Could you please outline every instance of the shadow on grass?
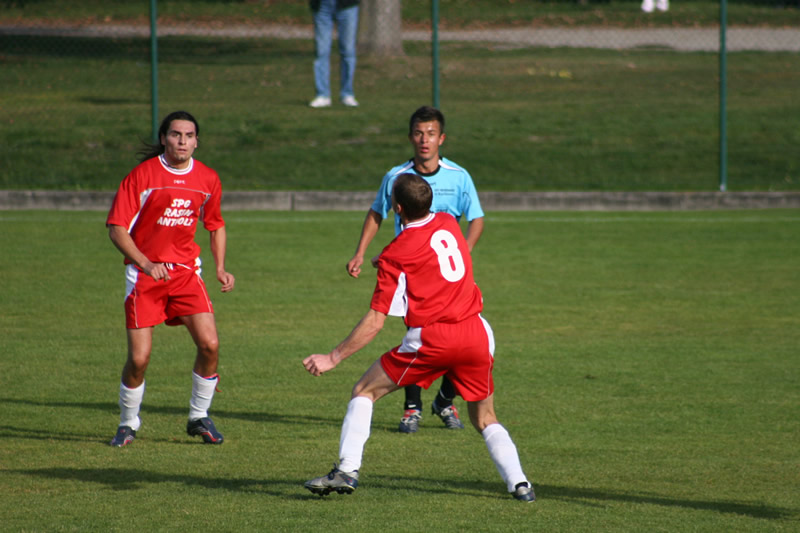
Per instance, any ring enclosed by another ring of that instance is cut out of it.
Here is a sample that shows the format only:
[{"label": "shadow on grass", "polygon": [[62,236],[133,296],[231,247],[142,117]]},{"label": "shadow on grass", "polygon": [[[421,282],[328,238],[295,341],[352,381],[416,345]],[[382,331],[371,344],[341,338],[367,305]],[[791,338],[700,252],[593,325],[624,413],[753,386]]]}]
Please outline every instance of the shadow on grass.
[{"label": "shadow on grass", "polygon": [[[173,483],[238,492],[259,493],[294,499],[318,499],[319,497],[304,493],[302,489],[302,480],[290,481],[279,479],[229,479],[195,475],[182,475],[143,471],[138,469],[104,468],[91,468],[87,469],[60,467],[55,468],[12,470],[8,472],[44,478],[102,484],[113,490],[138,490],[148,484]],[[537,499],[542,500],[576,500],[589,504],[600,505],[604,502],[617,502],[664,506],[733,514],[761,519],[786,520],[796,515],[793,510],[767,505],[725,501],[694,500],[639,493],[634,493],[598,488],[585,488],[550,485],[536,485]],[[403,476],[384,476],[378,475],[369,477],[369,484],[376,489],[432,493],[459,496],[465,496],[465,489],[472,497],[481,497],[511,499],[502,489],[498,490],[498,482],[453,480],[449,482],[439,479]]]},{"label": "shadow on grass", "polygon": [[714,501],[683,499],[660,496],[655,494],[635,493],[628,493],[614,490],[558,486],[554,485],[536,485],[537,497],[558,500],[578,500],[597,505],[607,501],[655,505],[669,507],[681,507],[687,509],[709,511],[733,514],[763,519],[788,519],[796,515],[796,511],[764,504],[754,504],[725,501]]},{"label": "shadow on grass", "polygon": [[[214,417],[240,420],[258,423],[274,423],[300,425],[312,424],[316,426],[320,424],[324,424],[339,428],[341,424],[341,417],[334,418],[291,414],[291,413],[249,412],[232,411],[221,409],[214,409],[212,413]],[[4,404],[26,405],[35,407],[58,408],[87,409],[101,411],[117,416],[119,412],[119,406],[114,402],[67,402],[39,401],[23,399],[0,398],[0,407]],[[188,407],[182,406],[169,406],[149,405],[145,403],[142,407],[142,414],[155,414],[177,416],[188,414]],[[3,432],[8,429],[0,426],[0,438],[5,436]],[[19,432],[24,431],[20,428],[11,428]]]},{"label": "shadow on grass", "polygon": [[302,482],[273,479],[226,479],[207,476],[171,474],[146,471],[139,469],[101,468],[82,469],[81,468],[54,468],[18,470],[7,470],[11,472],[44,478],[48,480],[59,480],[95,483],[107,486],[109,489],[121,491],[143,489],[148,485],[164,483],[179,483],[191,487],[201,487],[209,489],[220,489],[235,492],[255,493],[301,499],[307,498],[298,490],[298,494],[286,494],[290,489],[302,489]]},{"label": "shadow on grass", "polygon": [[[159,63],[190,64],[262,65],[270,55],[287,59],[291,58],[308,59],[311,48],[307,40],[245,39],[176,36],[159,38]],[[42,35],[0,35],[0,50],[4,50],[7,56],[26,59],[69,58],[98,60],[109,59],[136,61],[147,61],[150,56],[150,42],[148,37],[132,38],[106,38]]]},{"label": "shadow on grass", "polygon": [[[597,488],[586,488],[539,484],[533,483],[538,501],[556,500],[573,501],[586,505],[603,506],[604,502],[616,502],[654,505],[733,514],[762,519],[786,520],[797,517],[797,510],[782,508],[769,505],[726,501],[715,501],[674,498],[652,494],[627,492]],[[473,496],[482,496],[493,497],[498,494],[498,482],[468,481],[452,481],[452,489],[447,487],[447,482],[443,480],[426,478],[402,476],[371,476],[370,481],[380,480],[387,485],[396,487],[403,490],[458,494],[463,495],[465,490]],[[501,498],[511,498],[503,492]]]}]

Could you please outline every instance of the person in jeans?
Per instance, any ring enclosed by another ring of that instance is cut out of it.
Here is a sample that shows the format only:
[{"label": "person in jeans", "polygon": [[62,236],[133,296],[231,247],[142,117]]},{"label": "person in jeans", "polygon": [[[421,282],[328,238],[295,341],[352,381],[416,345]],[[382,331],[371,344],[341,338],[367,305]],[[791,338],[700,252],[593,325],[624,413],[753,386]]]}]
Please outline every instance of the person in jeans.
[{"label": "person in jeans", "polygon": [[309,105],[314,108],[330,107],[331,103],[330,72],[330,57],[334,23],[337,29],[340,60],[340,99],[345,106],[354,107],[359,105],[354,96],[353,82],[356,68],[356,43],[359,11],[358,0],[310,0],[310,6],[313,13],[315,48],[315,59],[313,64],[316,95]]}]

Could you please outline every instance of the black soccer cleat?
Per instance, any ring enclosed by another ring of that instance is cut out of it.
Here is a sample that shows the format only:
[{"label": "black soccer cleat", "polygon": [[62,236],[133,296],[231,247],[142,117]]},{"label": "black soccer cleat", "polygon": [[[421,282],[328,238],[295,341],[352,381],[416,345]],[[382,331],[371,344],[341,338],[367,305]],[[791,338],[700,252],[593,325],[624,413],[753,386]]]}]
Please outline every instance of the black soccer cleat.
[{"label": "black soccer cleat", "polygon": [[117,432],[110,442],[109,444],[114,447],[122,447],[131,443],[134,441],[136,435],[136,431],[129,426],[119,426]]},{"label": "black soccer cleat", "polygon": [[206,417],[195,420],[190,420],[187,424],[187,434],[191,436],[201,436],[205,444],[222,444],[224,440],[223,435],[218,432],[212,420],[207,417]]},{"label": "black soccer cleat", "polygon": [[398,431],[402,433],[414,433],[418,431],[420,422],[422,417],[421,410],[417,409],[406,409],[398,427]]},{"label": "black soccer cleat", "polygon": [[515,499],[523,502],[530,503],[536,500],[535,494],[533,488],[530,484],[531,483],[523,482],[516,485],[515,490],[512,494]]},{"label": "black soccer cleat", "polygon": [[464,429],[464,426],[460,419],[458,412],[454,404],[443,408],[439,407],[435,398],[432,404],[432,413],[438,416],[443,422],[448,429]]}]

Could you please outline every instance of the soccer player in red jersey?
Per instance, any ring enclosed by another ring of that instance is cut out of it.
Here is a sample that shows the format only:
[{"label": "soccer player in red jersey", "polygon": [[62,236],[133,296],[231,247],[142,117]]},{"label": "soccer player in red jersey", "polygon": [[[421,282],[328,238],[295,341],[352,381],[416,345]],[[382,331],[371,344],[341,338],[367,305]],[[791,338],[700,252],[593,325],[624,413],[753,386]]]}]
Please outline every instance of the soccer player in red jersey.
[{"label": "soccer player in red jersey", "polygon": [[[410,118],[408,135],[414,154],[412,158],[389,170],[384,176],[373,203],[366,215],[355,254],[346,266],[348,274],[355,278],[359,278],[367,249],[392,207],[391,195],[395,178],[404,173],[413,173],[421,176],[430,184],[433,191],[431,212],[448,212],[459,220],[463,215],[468,221],[466,240],[471,251],[481,237],[484,226],[484,215],[473,179],[467,170],[441,155],[440,151],[446,139],[444,114],[439,110],[426,105],[414,111]],[[453,400],[457,391],[447,378],[443,376],[440,389],[431,404],[431,412],[439,417],[448,429],[463,429],[463,424]],[[423,405],[420,386],[412,383],[404,387],[404,412],[397,429],[402,433],[414,433],[418,431],[422,420]],[[399,216],[395,213],[394,219],[396,236],[402,230]],[[377,256],[369,262],[377,267]]]},{"label": "soccer player in red jersey", "polygon": [[200,221],[210,233],[210,247],[222,293],[234,289],[235,277],[225,270],[226,232],[220,208],[222,188],[216,172],[192,157],[198,143],[199,127],[195,118],[184,110],[168,114],[159,128],[159,142],[142,153],[142,160],[120,184],[106,221],[111,240],[123,255],[126,268],[126,291],[124,305],[126,319],[128,350],[127,359],[123,368],[119,393],[120,423],[110,445],[121,447],[132,442],[141,424],[139,413],[145,389],[145,373],[151,356],[153,327],[163,322],[172,326],[184,324],[198,348],[192,375],[193,382],[187,431],[190,436],[201,436],[205,443],[222,444],[223,438],[207,415],[219,379],[217,372],[219,343],[212,304],[201,275],[200,247],[193,240]]},{"label": "soccer player in red jersey", "polygon": [[356,489],[365,444],[369,436],[374,402],[412,382],[428,388],[439,376],[447,375],[467,403],[470,421],[484,439],[490,455],[509,491],[516,499],[528,502],[536,500],[533,490],[522,469],[516,447],[505,428],[498,422],[493,405],[494,384],[492,379],[494,340],[490,326],[480,315],[483,304],[481,292],[474,280],[469,248],[454,217],[446,213],[430,213],[433,190],[424,179],[408,172],[396,178],[392,196],[393,209],[400,215],[404,229],[382,252],[378,260],[377,281],[369,310],[346,338],[328,354],[312,354],[303,360],[304,368],[316,377],[336,367],[340,362],[368,345],[382,328],[387,315],[403,316],[408,330],[401,344],[385,353],[371,366],[355,385],[342,426],[339,453],[340,461],[329,474],[307,481],[304,486],[315,494],[325,495],[331,492],[350,493]]}]

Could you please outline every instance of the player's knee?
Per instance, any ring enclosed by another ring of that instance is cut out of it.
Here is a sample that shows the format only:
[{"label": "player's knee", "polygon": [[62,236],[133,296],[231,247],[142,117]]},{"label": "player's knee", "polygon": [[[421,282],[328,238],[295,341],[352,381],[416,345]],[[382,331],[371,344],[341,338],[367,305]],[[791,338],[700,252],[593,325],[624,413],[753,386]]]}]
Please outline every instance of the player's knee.
[{"label": "player's knee", "polygon": [[129,357],[123,369],[123,380],[127,385],[132,383],[137,386],[142,382],[149,362],[149,353],[138,357],[133,354],[129,354]]},{"label": "player's knee", "polygon": [[212,337],[214,338],[202,339],[197,345],[199,355],[205,359],[211,360],[215,360],[218,358],[219,348],[219,341],[217,337]]},{"label": "player's knee", "polygon": [[470,421],[475,430],[479,433],[482,433],[483,431],[488,425],[486,422],[481,419],[476,417],[470,416]]},{"label": "player's knee", "polygon": [[371,395],[366,392],[366,384],[359,380],[354,386],[351,392],[351,399],[361,396],[364,396],[373,399]]},{"label": "player's knee", "polygon": [[495,423],[499,423],[493,410],[480,406],[478,402],[470,402],[468,406],[470,422],[478,433],[482,433],[486,427]]},{"label": "player's knee", "polygon": [[358,397],[364,397],[369,399],[373,402],[375,402],[383,396],[388,393],[386,388],[375,382],[360,380],[353,388],[351,395],[351,399]]},{"label": "player's knee", "polygon": [[150,360],[150,351],[129,351],[128,356],[127,366],[132,372],[139,373],[143,373],[146,369]]}]

